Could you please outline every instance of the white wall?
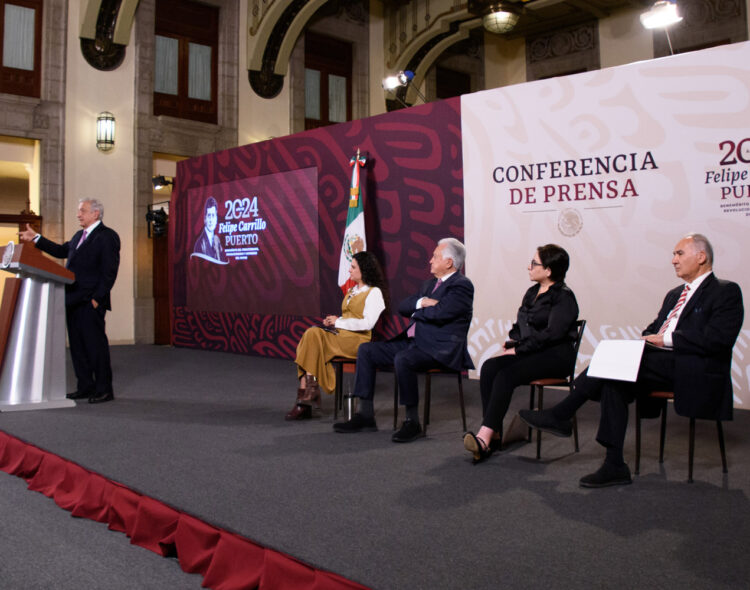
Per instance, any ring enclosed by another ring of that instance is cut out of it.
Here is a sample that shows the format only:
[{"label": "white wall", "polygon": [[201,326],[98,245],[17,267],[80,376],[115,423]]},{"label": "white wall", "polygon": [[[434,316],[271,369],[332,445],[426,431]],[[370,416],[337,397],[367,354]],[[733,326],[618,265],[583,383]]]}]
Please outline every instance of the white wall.
[{"label": "white wall", "polygon": [[637,8],[632,10],[620,12],[600,21],[599,28],[599,33],[601,68],[621,65],[653,58],[653,33],[642,26],[639,19],[640,13],[644,12],[645,8]]},{"label": "white wall", "polygon": [[485,88],[490,89],[526,82],[526,69],[525,38],[509,40],[495,34],[485,32],[484,36],[485,46]]},{"label": "white wall", "polygon": [[[265,99],[258,96],[251,87],[248,78],[248,37],[247,0],[241,0],[240,7],[239,72],[238,81],[239,85],[238,116],[238,145],[244,145],[290,134],[290,87],[289,76],[285,77],[283,87],[279,95],[272,99]],[[255,37],[250,42],[255,42]]]},{"label": "white wall", "polygon": [[384,59],[385,47],[385,23],[382,2],[374,1],[370,2],[369,29],[369,94],[370,116],[386,113],[386,94],[382,87],[382,81],[386,76]]},{"label": "white wall", "polygon": [[[79,198],[99,198],[105,206],[104,223],[118,232],[121,240],[120,265],[117,281],[112,292],[112,311],[107,318],[107,332],[112,344],[134,343],[134,249],[133,245],[134,203],[134,137],[133,128],[135,68],[134,63],[134,46],[131,38],[123,64],[112,72],[102,72],[90,66],[82,57],[78,35],[80,28],[80,2],[70,2],[68,12],[67,70],[65,129],[65,236],[70,237],[78,229],[76,213]],[[96,115],[102,111],[112,112],[116,119],[115,149],[105,153],[96,149]]]}]

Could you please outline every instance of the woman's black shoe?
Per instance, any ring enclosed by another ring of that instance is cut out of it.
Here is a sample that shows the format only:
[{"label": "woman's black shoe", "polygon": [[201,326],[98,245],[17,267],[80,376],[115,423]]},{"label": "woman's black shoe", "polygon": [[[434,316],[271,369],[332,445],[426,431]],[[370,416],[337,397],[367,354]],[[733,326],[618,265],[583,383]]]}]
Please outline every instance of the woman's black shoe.
[{"label": "woman's black shoe", "polygon": [[467,432],[464,436],[464,448],[473,454],[473,463],[476,464],[488,458],[492,455],[493,449],[489,447],[480,439],[471,432]]}]

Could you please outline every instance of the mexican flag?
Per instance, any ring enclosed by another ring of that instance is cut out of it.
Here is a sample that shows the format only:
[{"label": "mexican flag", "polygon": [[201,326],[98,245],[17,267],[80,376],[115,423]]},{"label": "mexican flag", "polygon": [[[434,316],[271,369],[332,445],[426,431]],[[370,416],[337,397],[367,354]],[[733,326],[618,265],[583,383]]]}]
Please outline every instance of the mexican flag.
[{"label": "mexican flag", "polygon": [[349,203],[347,214],[346,224],[340,258],[338,283],[344,294],[355,284],[349,278],[349,270],[354,253],[366,250],[365,228],[363,202],[360,187],[360,169],[366,164],[366,158],[359,155],[361,150],[357,149],[357,155],[351,158],[349,164],[352,169]]}]

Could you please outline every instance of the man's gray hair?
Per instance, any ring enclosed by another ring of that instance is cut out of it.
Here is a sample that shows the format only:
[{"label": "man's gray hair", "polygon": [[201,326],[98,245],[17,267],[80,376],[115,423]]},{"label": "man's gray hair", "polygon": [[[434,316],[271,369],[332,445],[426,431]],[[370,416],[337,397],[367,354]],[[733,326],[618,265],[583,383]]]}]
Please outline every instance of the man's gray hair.
[{"label": "man's gray hair", "polygon": [[712,267],[713,265],[713,249],[711,243],[705,235],[698,233],[689,233],[684,237],[692,239],[698,251],[702,251],[705,252],[708,264]]},{"label": "man's gray hair", "polygon": [[99,213],[98,220],[103,220],[104,208],[102,202],[95,198],[83,198],[79,200],[79,203],[89,203],[90,207],[92,211],[98,211]]},{"label": "man's gray hair", "polygon": [[453,261],[453,266],[457,271],[461,270],[465,260],[466,254],[465,246],[458,240],[454,238],[442,238],[437,244],[445,246],[443,256],[445,258],[449,258]]}]

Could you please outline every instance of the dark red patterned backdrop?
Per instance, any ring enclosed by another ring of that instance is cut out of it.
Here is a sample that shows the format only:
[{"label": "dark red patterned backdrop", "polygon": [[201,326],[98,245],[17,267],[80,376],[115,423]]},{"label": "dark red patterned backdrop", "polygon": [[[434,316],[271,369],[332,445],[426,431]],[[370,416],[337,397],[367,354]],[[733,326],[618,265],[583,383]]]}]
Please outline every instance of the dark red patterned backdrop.
[{"label": "dark red patterned backdrop", "polygon": [[[171,269],[173,316],[173,344],[179,346],[293,359],[298,340],[306,328],[320,321],[324,315],[340,313],[341,293],[337,285],[338,264],[347,210],[351,172],[349,160],[359,148],[368,161],[362,174],[368,247],[383,263],[393,308],[429,277],[429,259],[438,239],[449,235],[463,240],[463,189],[460,117],[460,99],[456,98],[210,154],[179,163],[170,211]],[[211,313],[187,308],[187,269],[196,236],[189,219],[188,193],[191,189],[251,177],[312,167],[318,170],[319,292],[321,307],[319,316],[271,315],[252,313]],[[392,313],[379,325],[380,338],[397,334],[406,322]]]}]

